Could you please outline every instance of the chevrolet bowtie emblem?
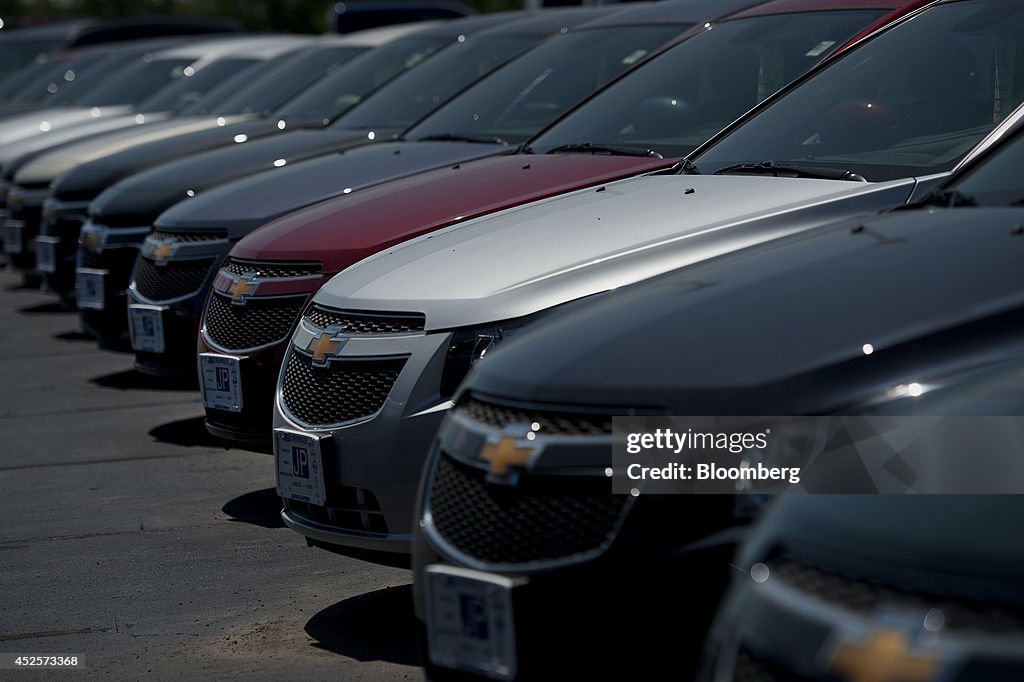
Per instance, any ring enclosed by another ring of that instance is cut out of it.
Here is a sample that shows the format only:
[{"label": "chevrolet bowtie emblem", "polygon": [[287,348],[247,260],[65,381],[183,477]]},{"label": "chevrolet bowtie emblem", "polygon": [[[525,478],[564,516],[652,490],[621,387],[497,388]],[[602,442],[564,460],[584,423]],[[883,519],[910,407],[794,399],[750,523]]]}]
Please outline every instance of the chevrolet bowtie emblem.
[{"label": "chevrolet bowtie emblem", "polygon": [[337,354],[345,343],[344,339],[336,338],[340,332],[337,328],[329,328],[322,331],[319,336],[312,338],[305,349],[312,353],[312,362],[313,366],[326,367],[328,358]]},{"label": "chevrolet bowtie emblem", "polygon": [[152,255],[156,264],[164,264],[164,261],[175,253],[176,249],[176,244],[172,241],[161,241],[157,247],[153,250]]},{"label": "chevrolet bowtie emblem", "polygon": [[942,666],[939,658],[926,652],[911,653],[908,635],[898,631],[880,630],[872,633],[865,643],[845,642],[838,647],[830,666],[830,671],[840,675],[849,682],[926,682],[933,679]]},{"label": "chevrolet bowtie emblem", "polygon": [[246,298],[254,294],[260,283],[253,281],[255,275],[244,275],[235,279],[227,291],[231,296],[232,303],[244,303]]},{"label": "chevrolet bowtie emblem", "polygon": [[495,476],[506,476],[510,466],[524,467],[529,461],[535,449],[531,447],[525,447],[518,445],[519,439],[510,435],[504,435],[496,442],[487,442],[480,454],[480,459],[489,462],[489,473]]}]

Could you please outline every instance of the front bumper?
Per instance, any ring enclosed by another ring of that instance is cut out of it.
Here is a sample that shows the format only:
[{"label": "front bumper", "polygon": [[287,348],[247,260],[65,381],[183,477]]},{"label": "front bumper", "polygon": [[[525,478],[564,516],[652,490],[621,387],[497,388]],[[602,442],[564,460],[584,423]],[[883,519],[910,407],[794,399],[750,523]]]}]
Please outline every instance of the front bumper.
[{"label": "front bumper", "polygon": [[149,237],[144,244],[136,263],[128,290],[129,317],[133,308],[140,307],[157,311],[162,329],[162,351],[145,350],[137,341],[129,325],[137,370],[146,374],[176,379],[196,380],[196,348],[203,308],[219,265],[230,249],[231,243],[222,238],[185,242],[176,250],[175,257],[158,264],[153,256]]},{"label": "front bumper", "polygon": [[[96,337],[102,348],[123,349],[128,345],[127,291],[140,247],[145,237],[151,230],[151,226],[113,227],[86,221],[80,232],[75,260],[76,294],[83,286],[98,287],[102,292],[101,296],[78,296],[79,316],[83,329]],[[99,284],[87,282],[85,278],[91,278]]]},{"label": "front bumper", "polygon": [[[831,582],[820,577],[795,581],[784,566],[791,559],[778,557],[764,562],[768,569],[761,583],[747,577],[737,579],[720,613],[708,644],[708,655],[699,680],[713,682],[745,679],[776,679],[824,682],[864,675],[870,667],[895,679],[899,670],[921,669],[914,679],[949,682],[991,682],[1024,678],[1024,631],[1009,627],[998,633],[997,620],[984,618],[980,600],[968,611],[958,609],[957,598],[947,595],[926,596],[935,586],[922,576],[921,591],[887,587],[872,581],[861,582],[840,576],[839,581],[849,583],[846,589],[827,589]],[[985,622],[980,629],[957,627],[957,615],[967,615],[974,623]],[[809,592],[826,586],[826,591],[817,595]],[[876,648],[875,644],[885,641],[890,645]],[[854,602],[862,608],[848,608]],[[934,617],[941,612],[942,623]],[[866,599],[874,591],[875,599]]]},{"label": "front bumper", "polygon": [[[327,436],[330,445],[326,454],[326,505],[320,506],[286,499],[283,518],[290,527],[312,540],[342,548],[407,553],[410,546],[413,503],[420,474],[431,440],[451,402],[439,395],[442,373],[452,333],[444,333],[397,335],[390,338],[350,338],[341,350],[336,362],[382,357],[404,359],[404,363],[381,408],[373,415],[333,427],[311,426],[292,414],[279,384],[275,402],[274,427]],[[296,346],[305,347],[311,334],[304,322],[295,334],[291,354]],[[283,377],[291,356],[282,369]]]},{"label": "front bumper", "polygon": [[76,260],[81,230],[87,219],[88,201],[74,202],[61,202],[49,197],[43,202],[39,235],[36,239],[37,270],[42,273],[44,288],[64,298],[73,297],[76,287]]},{"label": "front bumper", "polygon": [[26,188],[11,186],[7,192],[5,212],[0,228],[0,238],[3,242],[3,249],[10,265],[16,269],[34,273],[36,265],[35,253],[36,239],[39,234],[43,202],[49,192],[49,188]]}]

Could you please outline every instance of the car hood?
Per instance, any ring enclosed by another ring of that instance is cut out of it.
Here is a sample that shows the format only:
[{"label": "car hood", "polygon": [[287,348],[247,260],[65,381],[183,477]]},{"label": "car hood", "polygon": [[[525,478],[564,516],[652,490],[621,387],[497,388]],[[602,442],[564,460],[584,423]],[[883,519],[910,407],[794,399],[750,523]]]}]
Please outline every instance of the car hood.
[{"label": "car hood", "polygon": [[[54,149],[38,156],[21,167],[15,176],[15,181],[20,184],[38,184],[52,181],[80,164],[85,163],[147,143],[193,132],[219,128],[217,119],[213,117],[186,117],[171,119],[133,128],[111,132],[101,135],[65,143]],[[230,122],[240,121],[247,117],[239,117]]]},{"label": "car hood", "polygon": [[191,195],[197,196],[219,185],[267,170],[275,169],[275,163],[282,159],[288,164],[336,152],[350,147],[369,143],[364,132],[328,128],[321,130],[290,130],[284,134],[270,136],[225,148],[202,152],[131,175],[106,189],[91,203],[90,212],[94,222],[106,224],[151,224],[159,214]]},{"label": "car hood", "polygon": [[443,329],[520,317],[580,298],[625,285],[732,250],[822,224],[839,217],[903,203],[912,192],[913,179],[878,184],[770,177],[669,175],[634,178],[529,204],[412,240],[364,260],[332,280],[318,295],[319,302],[340,307],[374,310],[406,310],[426,313],[427,329]]},{"label": "car hood", "polygon": [[495,157],[444,168],[370,188],[352,195],[339,197],[287,215],[248,235],[233,248],[232,255],[241,258],[263,260],[321,260],[325,273],[334,273],[384,248],[427,232],[516,205],[629,176],[671,167],[672,160],[618,156],[593,156],[585,154],[560,155],[519,155]]},{"label": "car hood", "polygon": [[[76,166],[58,178],[52,186],[52,195],[58,199],[68,201],[91,200],[104,190],[123,178],[143,170],[210,149],[239,145],[268,135],[283,134],[276,119],[258,118],[220,117],[214,119],[216,125],[197,129],[168,126],[157,136],[140,136],[137,144],[104,155]],[[72,154],[83,145],[75,144],[64,150]]]},{"label": "car hood", "polygon": [[63,127],[108,116],[125,115],[133,111],[129,106],[111,106],[92,108],[55,108],[30,111],[17,116],[5,118],[0,133],[0,145],[6,145],[25,138],[34,136],[42,132],[53,132]]},{"label": "car hood", "polygon": [[[856,577],[911,589],[972,592],[977,597],[1020,600],[1019,584],[1024,578],[1024,544],[1011,540],[1020,536],[1024,514],[1024,498],[1018,495],[876,495],[811,495],[782,497],[741,551],[740,565],[747,566],[754,561],[763,560],[768,552],[777,548],[797,558]],[[999,594],[992,587],[971,590],[970,579],[1008,581],[1011,593]]]},{"label": "car hood", "polygon": [[160,229],[228,229],[230,238],[238,238],[275,218],[308,205],[384,182],[445,166],[501,154],[512,153],[515,149],[497,145],[449,142],[390,142],[370,145],[277,168],[218,187],[187,201],[180,202],[158,217],[156,224]]},{"label": "car hood", "polygon": [[38,120],[36,130],[37,134],[0,146],[0,162],[3,166],[8,177],[12,177],[20,167],[42,152],[64,143],[81,139],[93,135],[98,135],[117,130],[140,126],[134,114],[105,116],[81,121],[77,124],[65,126],[44,133],[38,129]]},{"label": "car hood", "polygon": [[[467,380],[467,388],[519,399],[656,407],[674,414],[825,414],[876,398],[907,372],[925,372],[939,355],[911,343],[918,338],[1017,309],[1024,304],[1024,273],[1018,266],[1024,255],[1024,237],[1013,233],[1024,213],[1021,209],[919,209],[897,211],[866,221],[845,221],[675,272],[581,305],[508,343]],[[862,351],[865,343],[872,345],[870,357]]]}]

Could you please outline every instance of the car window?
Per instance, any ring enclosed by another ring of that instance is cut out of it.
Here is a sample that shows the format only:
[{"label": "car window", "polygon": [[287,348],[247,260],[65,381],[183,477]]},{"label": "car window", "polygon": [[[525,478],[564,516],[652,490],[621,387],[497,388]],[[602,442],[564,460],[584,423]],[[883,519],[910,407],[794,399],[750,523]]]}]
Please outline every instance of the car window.
[{"label": "car window", "polygon": [[145,57],[137,60],[134,64],[109,77],[87,96],[80,100],[80,104],[88,106],[136,105],[176,80],[183,75],[184,71],[195,59],[186,57],[155,59],[151,57]]},{"label": "car window", "polygon": [[441,135],[453,135],[499,139],[511,144],[517,144],[527,139],[585,97],[672,38],[686,30],[680,25],[648,25],[580,30],[553,38],[497,71],[485,80],[456,98],[407,132],[405,137],[412,140]]},{"label": "car window", "polygon": [[999,0],[968,0],[935,6],[855,49],[729,134],[694,160],[702,173],[737,164],[763,161],[851,170],[870,180],[882,180],[947,171],[1024,99],[1024,68],[1016,68],[1019,57],[1024,57],[1024,4]]},{"label": "car window", "polygon": [[293,116],[331,120],[347,111],[400,73],[418,65],[438,50],[455,41],[449,37],[415,37],[394,41],[365,53],[342,65],[332,74],[315,84],[311,89],[286,104],[276,113],[283,119]]},{"label": "car window", "polygon": [[403,74],[335,122],[336,126],[360,130],[370,130],[376,128],[404,129],[446,102],[454,95],[500,66],[539,40],[538,36],[522,35],[484,35],[453,46],[439,54],[414,71]]},{"label": "car window", "polygon": [[139,104],[139,111],[146,112],[172,111],[178,112],[199,101],[209,92],[227,79],[255,66],[257,71],[263,68],[265,63],[251,58],[227,58],[214,61],[197,70],[190,66],[183,67],[181,74],[175,78],[173,83],[159,90],[156,94]]},{"label": "car window", "polygon": [[725,22],[679,44],[598,95],[531,143],[532,150],[543,153],[565,145],[587,142],[652,149],[667,157],[686,155],[754,105],[799,76],[884,13],[883,9],[850,11],[824,11],[751,17]]},{"label": "car window", "polygon": [[[302,92],[346,62],[363,52],[367,48],[352,46],[332,46],[310,49],[296,54],[276,65],[267,69],[218,104],[213,113],[220,115],[249,114],[267,114]],[[203,113],[194,107],[182,113],[188,114]]]}]

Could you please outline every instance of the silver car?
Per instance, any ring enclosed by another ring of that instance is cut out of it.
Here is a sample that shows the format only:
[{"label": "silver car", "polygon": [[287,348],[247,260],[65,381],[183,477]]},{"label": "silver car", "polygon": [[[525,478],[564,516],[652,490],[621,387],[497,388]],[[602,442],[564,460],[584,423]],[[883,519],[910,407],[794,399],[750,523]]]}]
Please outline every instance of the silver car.
[{"label": "silver car", "polygon": [[[284,499],[283,521],[318,546],[399,553],[408,551],[415,490],[428,446],[455,389],[470,367],[520,328],[560,306],[751,245],[914,200],[956,166],[998,138],[1024,114],[1019,108],[1024,91],[1005,95],[991,60],[1007,37],[1024,41],[1024,0],[994,7],[980,0],[949,0],[932,6],[875,35],[787,89],[698,151],[677,175],[648,175],[533,203],[442,230],[373,255],[339,274],[318,293],[294,335],[280,375],[275,411],[275,450],[278,492]],[[556,127],[532,145],[540,152],[559,145]],[[658,139],[629,139],[632,148],[658,149]]]}]

